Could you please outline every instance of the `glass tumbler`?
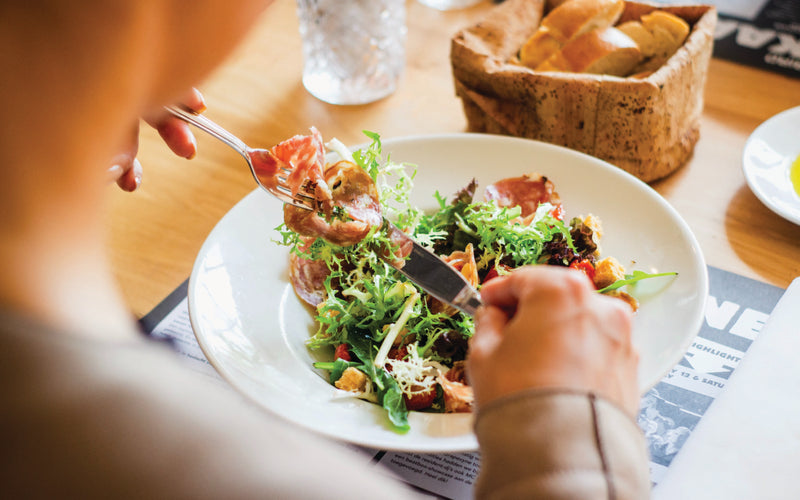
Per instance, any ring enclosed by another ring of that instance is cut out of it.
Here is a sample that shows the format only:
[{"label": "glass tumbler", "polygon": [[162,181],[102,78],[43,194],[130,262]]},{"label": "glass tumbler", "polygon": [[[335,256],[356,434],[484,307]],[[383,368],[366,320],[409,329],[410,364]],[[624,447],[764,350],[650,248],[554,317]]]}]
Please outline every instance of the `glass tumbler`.
[{"label": "glass tumbler", "polygon": [[378,100],[394,92],[405,65],[406,13],[404,0],[296,0],[303,50],[304,64],[302,81],[306,89],[320,100],[334,104],[364,104]]}]

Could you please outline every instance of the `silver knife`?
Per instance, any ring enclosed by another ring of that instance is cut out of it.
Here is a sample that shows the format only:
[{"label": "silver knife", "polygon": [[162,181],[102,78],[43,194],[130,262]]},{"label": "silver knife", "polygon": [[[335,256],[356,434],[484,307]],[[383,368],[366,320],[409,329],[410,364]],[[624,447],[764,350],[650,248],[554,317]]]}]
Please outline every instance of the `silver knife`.
[{"label": "silver knife", "polygon": [[384,219],[384,223],[390,240],[400,248],[396,256],[388,256],[385,260],[413,282],[437,299],[456,308],[473,317],[477,309],[481,304],[480,294],[466,279],[460,272],[429,250],[422,246],[388,220]]}]

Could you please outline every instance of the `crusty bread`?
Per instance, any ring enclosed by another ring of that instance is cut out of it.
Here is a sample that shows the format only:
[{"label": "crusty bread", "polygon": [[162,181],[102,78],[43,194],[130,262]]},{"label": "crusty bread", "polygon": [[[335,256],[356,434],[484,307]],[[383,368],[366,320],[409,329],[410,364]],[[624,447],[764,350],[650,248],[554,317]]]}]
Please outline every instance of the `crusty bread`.
[{"label": "crusty bread", "polygon": [[520,62],[528,67],[535,68],[561,49],[564,43],[553,35],[547,28],[539,28],[526,42],[521,48],[519,54]]},{"label": "crusty bread", "polygon": [[632,72],[633,76],[639,78],[646,76],[660,67],[681,47],[689,33],[689,26],[687,22],[679,17],[664,11],[658,10],[643,15],[640,20],[629,20],[616,27],[633,39],[641,49],[643,60]]},{"label": "crusty bread", "polygon": [[668,175],[684,165],[691,156],[699,135],[705,81],[713,46],[716,9],[711,5],[665,6],[627,1],[619,22],[636,21],[657,10],[669,12],[686,21],[691,28],[689,36],[673,56],[656,71],[641,79],[592,74],[559,72],[540,72],[521,65],[515,59],[519,49],[536,31],[544,12],[544,0],[506,0],[477,23],[458,32],[451,41],[451,61],[456,95],[461,99],[469,131],[511,135],[539,140],[568,147],[608,161],[645,181],[653,181]]},{"label": "crusty bread", "polygon": [[570,41],[586,33],[599,28],[603,28],[613,25],[619,18],[624,8],[624,0],[569,0],[554,8],[542,20],[536,32],[521,47],[519,57],[521,64],[534,68],[540,64]]},{"label": "crusty bread", "polygon": [[642,59],[641,51],[635,41],[618,29],[610,27],[590,31],[572,40],[561,49],[535,68],[538,71],[563,71],[579,73],[605,74],[619,76],[627,76]]},{"label": "crusty bread", "polygon": [[662,29],[667,32],[672,42],[672,46],[668,49],[673,52],[684,42],[689,33],[690,28],[687,22],[679,17],[668,12],[657,10],[642,16],[642,22],[644,26],[655,33]]},{"label": "crusty bread", "polygon": [[618,20],[624,9],[624,0],[570,0],[555,8],[543,18],[540,27],[546,29],[554,36],[562,42],[566,42],[577,36],[597,28],[613,25]]},{"label": "crusty bread", "polygon": [[639,47],[643,57],[648,58],[652,56],[658,48],[654,34],[649,30],[638,20],[634,20],[619,24],[616,28],[632,38],[637,45]]}]

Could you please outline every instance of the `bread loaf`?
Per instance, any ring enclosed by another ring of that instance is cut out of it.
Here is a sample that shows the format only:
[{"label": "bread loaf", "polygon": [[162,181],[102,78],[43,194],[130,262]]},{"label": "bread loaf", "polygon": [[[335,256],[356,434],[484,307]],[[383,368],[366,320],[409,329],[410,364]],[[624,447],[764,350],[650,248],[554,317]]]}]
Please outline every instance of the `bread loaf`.
[{"label": "bread loaf", "polygon": [[553,8],[541,22],[536,32],[520,49],[520,62],[528,67],[535,68],[573,39],[598,28],[603,28],[613,25],[619,18],[624,8],[624,0],[569,0]]},{"label": "bread loaf", "polygon": [[561,49],[535,68],[538,71],[563,71],[579,73],[605,74],[619,76],[626,76],[638,65],[642,58],[642,54],[636,42],[623,32],[612,27],[590,31],[570,41]]}]

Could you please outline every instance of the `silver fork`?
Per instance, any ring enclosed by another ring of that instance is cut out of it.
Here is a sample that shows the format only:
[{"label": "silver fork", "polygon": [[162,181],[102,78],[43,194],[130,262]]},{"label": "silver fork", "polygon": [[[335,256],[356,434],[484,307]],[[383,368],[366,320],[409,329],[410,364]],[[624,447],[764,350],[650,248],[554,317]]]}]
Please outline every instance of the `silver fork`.
[{"label": "silver fork", "polygon": [[297,194],[293,194],[292,189],[288,184],[286,175],[291,173],[291,169],[282,167],[282,173],[275,176],[277,183],[273,186],[265,178],[263,182],[254,166],[254,155],[273,155],[269,150],[249,147],[240,139],[216,123],[202,115],[179,107],[171,106],[165,106],[167,111],[178,118],[200,129],[225,143],[232,148],[245,159],[254,178],[258,185],[284,203],[306,210],[316,210],[315,198],[303,190],[303,186]]}]

